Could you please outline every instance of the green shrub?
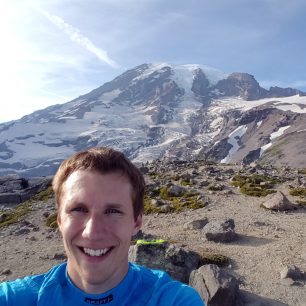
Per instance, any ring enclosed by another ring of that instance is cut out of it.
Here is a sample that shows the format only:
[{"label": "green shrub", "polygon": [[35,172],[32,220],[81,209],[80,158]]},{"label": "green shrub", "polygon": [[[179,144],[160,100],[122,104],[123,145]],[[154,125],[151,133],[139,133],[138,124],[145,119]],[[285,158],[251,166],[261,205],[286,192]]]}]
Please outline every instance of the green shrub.
[{"label": "green shrub", "polygon": [[290,190],[289,193],[290,195],[297,196],[306,196],[306,188],[294,188]]},{"label": "green shrub", "polygon": [[201,257],[199,266],[207,264],[215,264],[219,266],[225,266],[229,264],[230,260],[229,258],[221,254],[214,254],[208,253],[205,253],[201,254]]},{"label": "green shrub", "polygon": [[52,186],[49,186],[48,188],[38,193],[31,198],[32,201],[47,201],[49,199],[54,197],[54,195],[53,191]]},{"label": "green shrub", "polygon": [[8,211],[2,212],[2,222],[0,222],[0,228],[19,222],[21,218],[30,212],[32,204],[32,202],[28,201],[18,205],[13,209]]},{"label": "green shrub", "polygon": [[[167,201],[170,205],[170,212],[180,212],[184,209],[196,209],[203,208],[205,205],[202,200],[198,198],[199,194],[196,192],[186,192],[178,197],[170,196],[168,192],[168,187],[160,187],[160,198]],[[144,198],[144,214],[157,213],[167,213],[163,208],[157,207],[151,204],[151,198],[147,193]]]},{"label": "green shrub", "polygon": [[167,187],[166,186],[162,186],[160,189],[159,194],[161,199],[162,199],[166,200],[170,198],[169,193],[169,191]]},{"label": "green shrub", "polygon": [[276,191],[272,189],[273,185],[281,182],[281,180],[269,176],[258,174],[254,174],[250,176],[248,176],[237,174],[239,175],[235,175],[232,179],[231,185],[237,187],[239,187],[240,192],[247,195],[252,196],[258,197],[265,196],[269,194],[275,193]]},{"label": "green shrub", "polygon": [[56,212],[52,214],[46,219],[45,224],[46,226],[51,228],[54,229],[58,227],[57,220],[57,214]]},{"label": "green shrub", "polygon": [[191,182],[186,180],[182,180],[180,183],[181,186],[189,186],[193,184]]}]

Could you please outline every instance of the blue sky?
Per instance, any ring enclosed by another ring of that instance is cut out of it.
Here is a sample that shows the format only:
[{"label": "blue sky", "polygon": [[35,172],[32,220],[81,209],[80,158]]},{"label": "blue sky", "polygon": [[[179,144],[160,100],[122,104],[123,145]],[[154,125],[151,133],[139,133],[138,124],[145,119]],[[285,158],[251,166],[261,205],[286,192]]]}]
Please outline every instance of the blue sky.
[{"label": "blue sky", "polygon": [[306,0],[135,0],[0,0],[0,35],[1,39],[0,58],[1,100],[0,122],[17,119],[24,115],[53,104],[68,102],[79,95],[84,94],[110,80],[126,70],[143,63],[156,62],[168,62],[172,64],[201,64],[216,68],[226,73],[237,72],[246,72],[254,75],[261,85],[267,88],[271,86],[292,87],[306,91],[306,36],[303,32],[306,27]]}]

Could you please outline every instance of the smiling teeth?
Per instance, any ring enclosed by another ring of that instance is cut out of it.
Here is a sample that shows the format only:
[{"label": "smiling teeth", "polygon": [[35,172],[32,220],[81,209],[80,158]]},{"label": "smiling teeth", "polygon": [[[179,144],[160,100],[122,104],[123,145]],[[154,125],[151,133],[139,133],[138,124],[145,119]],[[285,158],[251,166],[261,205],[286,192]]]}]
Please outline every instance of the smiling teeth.
[{"label": "smiling teeth", "polygon": [[96,250],[88,248],[84,248],[84,252],[89,255],[92,256],[100,256],[105,254],[110,248],[100,249],[96,249]]}]

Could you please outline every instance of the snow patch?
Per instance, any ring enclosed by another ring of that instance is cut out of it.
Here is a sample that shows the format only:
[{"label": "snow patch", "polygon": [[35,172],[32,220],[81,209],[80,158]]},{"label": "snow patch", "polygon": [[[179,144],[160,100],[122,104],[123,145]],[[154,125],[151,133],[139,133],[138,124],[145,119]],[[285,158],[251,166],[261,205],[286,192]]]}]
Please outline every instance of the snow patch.
[{"label": "snow patch", "polygon": [[221,163],[228,163],[234,154],[238,151],[240,147],[238,143],[240,139],[245,133],[247,130],[247,125],[237,127],[233,132],[232,131],[229,135],[228,144],[229,142],[232,146],[228,154],[225,158],[221,160]]},{"label": "snow patch", "polygon": [[270,138],[271,142],[261,147],[260,153],[260,157],[262,156],[263,152],[272,146],[272,140],[273,140],[279,137],[284,134],[284,131],[288,129],[289,127],[290,129],[290,125],[288,126],[281,127],[275,132],[271,133]]}]

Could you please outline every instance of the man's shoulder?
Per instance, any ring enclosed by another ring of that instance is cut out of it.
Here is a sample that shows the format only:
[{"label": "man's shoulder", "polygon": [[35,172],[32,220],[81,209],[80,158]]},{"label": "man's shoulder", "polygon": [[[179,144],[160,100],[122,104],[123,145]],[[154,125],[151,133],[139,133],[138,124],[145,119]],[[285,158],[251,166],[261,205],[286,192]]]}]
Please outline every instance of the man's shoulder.
[{"label": "man's shoulder", "polygon": [[150,268],[133,263],[130,263],[130,266],[132,270],[141,275],[142,278],[146,281],[152,282],[161,281],[168,282],[166,281],[171,281],[172,279],[167,273],[161,270],[155,269]]},{"label": "man's shoulder", "polygon": [[28,276],[11,281],[0,283],[0,305],[20,305],[25,304],[29,305],[37,300],[37,297],[42,286],[48,278],[52,278],[61,265],[52,268],[47,272],[42,274],[36,275]]}]

